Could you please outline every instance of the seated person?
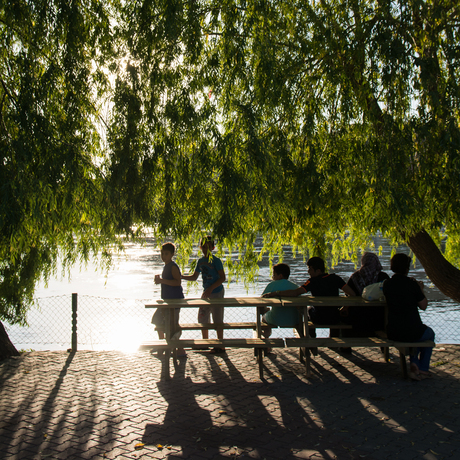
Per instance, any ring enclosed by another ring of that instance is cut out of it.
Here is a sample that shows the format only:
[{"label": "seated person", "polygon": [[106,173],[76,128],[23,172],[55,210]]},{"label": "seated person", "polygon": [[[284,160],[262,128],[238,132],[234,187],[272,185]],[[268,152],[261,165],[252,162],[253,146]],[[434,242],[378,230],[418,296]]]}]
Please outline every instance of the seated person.
[{"label": "seated person", "polygon": [[[341,277],[335,274],[330,274],[326,273],[324,260],[319,257],[312,257],[307,261],[308,271],[310,278],[301,286],[295,289],[274,292],[263,295],[263,297],[274,297],[278,296],[289,297],[296,297],[309,292],[314,296],[339,296],[339,289],[346,293],[347,295],[354,296],[355,292],[349,287]],[[337,324],[340,322],[339,307],[335,307],[323,306],[309,309],[310,320],[318,324]],[[312,337],[317,335],[311,333]]]},{"label": "seated person", "polygon": [[[353,326],[353,330],[343,330],[343,337],[363,337],[374,336],[376,330],[384,330],[385,326],[384,322],[385,314],[385,309],[383,306],[370,308],[365,306],[356,306],[341,310],[345,322]],[[382,267],[377,255],[370,252],[365,252],[362,256],[360,269],[354,272],[350,278],[347,284],[358,296],[362,295],[364,288],[369,285],[383,281],[389,278],[388,274],[382,271]]]},{"label": "seated person", "polygon": [[[423,283],[407,276],[409,271],[411,259],[407,254],[397,253],[391,258],[391,269],[395,274],[384,283],[383,290],[388,308],[388,315],[387,334],[389,339],[404,342],[419,342],[427,340],[434,340],[435,334],[431,328],[422,323],[418,309],[426,310],[428,303],[423,291],[424,287]],[[420,347],[414,356],[410,356],[410,377],[415,380],[420,380],[430,375],[429,367],[432,351],[432,347]]]},{"label": "seated person", "polygon": [[347,284],[352,288],[356,295],[360,296],[366,286],[383,281],[389,278],[388,274],[382,271],[382,267],[378,257],[376,254],[370,252],[366,252],[362,255],[361,262],[361,267],[352,274]]},{"label": "seated person", "polygon": [[[297,307],[289,307],[275,306],[263,315],[262,320],[269,325],[281,327],[297,327],[300,322],[300,315]],[[275,291],[281,292],[287,290],[297,289],[298,285],[288,280],[290,273],[290,269],[289,265],[282,263],[273,266],[273,273],[272,277],[273,281],[269,283],[263,291],[263,295]],[[271,328],[264,326],[263,335],[268,338],[271,334]]]}]

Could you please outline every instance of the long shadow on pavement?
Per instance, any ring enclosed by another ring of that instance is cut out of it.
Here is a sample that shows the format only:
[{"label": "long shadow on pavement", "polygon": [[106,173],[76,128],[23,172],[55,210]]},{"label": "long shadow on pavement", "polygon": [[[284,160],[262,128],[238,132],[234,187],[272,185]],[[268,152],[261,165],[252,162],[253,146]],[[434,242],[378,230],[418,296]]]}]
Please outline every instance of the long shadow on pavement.
[{"label": "long shadow on pavement", "polygon": [[[298,363],[295,372],[285,372],[285,363],[275,359],[270,360],[267,382],[246,378],[240,370],[251,357],[247,352],[243,358],[234,356],[217,359],[208,355],[200,366],[183,362],[176,371],[171,381],[158,384],[158,388],[168,405],[162,423],[147,423],[143,438],[143,443],[180,446],[183,458],[229,456],[246,456],[254,458],[364,458],[371,459],[402,458],[449,458],[457,448],[453,440],[458,427],[459,415],[446,398],[455,397],[459,382],[448,375],[436,377],[431,381],[413,383],[399,378],[399,367],[381,362],[371,362],[359,354],[351,360],[340,360],[332,354],[326,354],[315,361],[316,378],[308,382],[302,375],[302,366]],[[204,367],[208,370],[205,381],[194,372]],[[187,373],[187,366],[194,368],[193,374]]]}]

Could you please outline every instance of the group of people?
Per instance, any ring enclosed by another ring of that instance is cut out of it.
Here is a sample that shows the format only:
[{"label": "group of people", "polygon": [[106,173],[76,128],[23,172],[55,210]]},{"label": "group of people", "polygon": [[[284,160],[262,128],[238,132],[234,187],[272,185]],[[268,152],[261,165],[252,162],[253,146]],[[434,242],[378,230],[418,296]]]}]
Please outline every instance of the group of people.
[{"label": "group of people", "polygon": [[[165,265],[161,275],[155,275],[154,284],[161,284],[161,298],[165,300],[168,299],[180,299],[184,298],[183,290],[181,284],[181,280],[196,281],[201,273],[202,277],[204,290],[202,294],[202,299],[219,298],[223,298],[225,293],[224,283],[226,278],[221,259],[211,253],[215,248],[214,240],[211,236],[207,236],[200,241],[200,246],[203,256],[198,260],[193,273],[188,275],[182,275],[179,266],[172,260],[175,252],[175,245],[172,243],[166,243],[162,245],[161,252],[161,258]],[[214,323],[223,323],[224,313],[224,308],[219,306],[200,307],[198,314],[198,322],[203,324],[210,323],[211,315]],[[165,337],[162,331],[164,327],[164,316],[162,310],[157,310],[153,316],[152,323],[156,325],[160,339]],[[218,354],[225,353],[225,347],[214,347],[209,351],[213,354]],[[202,329],[202,335],[203,339],[208,339],[208,329]],[[178,324],[179,320],[179,309],[175,309],[175,323]],[[218,328],[217,333],[218,340],[223,338],[223,330]],[[178,353],[179,357],[186,356],[185,350],[179,348]]]},{"label": "group of people", "polygon": [[[319,257],[311,257],[307,262],[309,278],[303,285],[299,286],[290,280],[290,266],[281,262],[273,266],[272,280],[263,291],[262,297],[295,297],[308,293],[314,296],[338,296],[341,290],[348,296],[361,296],[365,287],[377,283],[383,282],[383,291],[388,309],[388,316],[386,325],[384,307],[319,307],[309,309],[310,320],[317,325],[351,324],[353,329],[341,331],[344,336],[355,337],[374,336],[376,331],[386,329],[389,339],[404,342],[419,342],[427,340],[434,340],[434,331],[421,321],[419,310],[425,310],[428,304],[423,283],[408,277],[411,260],[409,256],[403,253],[396,253],[391,260],[391,270],[395,273],[391,278],[383,270],[377,254],[365,252],[361,260],[361,267],[355,271],[346,283],[338,274],[327,274],[324,260]],[[182,275],[179,267],[173,260],[175,246],[171,243],[165,243],[161,250],[161,259],[165,263],[162,275],[155,275],[155,284],[161,284],[161,299],[177,299],[184,298],[181,280],[196,281],[201,273],[203,281],[203,291],[202,298],[223,298],[225,291],[223,284],[226,279],[222,261],[212,253],[214,249],[214,242],[211,236],[201,239],[200,246],[203,255],[197,262],[192,274]],[[271,327],[294,327],[302,334],[300,328],[301,320],[299,311],[296,307],[274,306],[263,315],[264,334],[267,338],[271,332]],[[429,365],[432,351],[431,347],[420,347],[410,359],[410,377],[416,381],[430,376]],[[198,314],[198,323],[210,323],[211,314],[214,323],[223,323],[224,315],[223,306],[200,307]],[[163,337],[162,329],[164,321],[161,311],[157,310],[152,319],[159,332],[159,338]],[[225,353],[225,347],[216,347],[211,349],[211,353]],[[179,309],[175,310],[175,323],[179,322]],[[202,329],[202,338],[208,338],[208,330]],[[223,330],[219,329],[217,333],[218,338],[223,339]],[[179,349],[179,356],[185,356],[185,351]],[[310,329],[310,335],[316,337],[315,330]],[[351,349],[342,349],[343,352],[351,352]]]}]

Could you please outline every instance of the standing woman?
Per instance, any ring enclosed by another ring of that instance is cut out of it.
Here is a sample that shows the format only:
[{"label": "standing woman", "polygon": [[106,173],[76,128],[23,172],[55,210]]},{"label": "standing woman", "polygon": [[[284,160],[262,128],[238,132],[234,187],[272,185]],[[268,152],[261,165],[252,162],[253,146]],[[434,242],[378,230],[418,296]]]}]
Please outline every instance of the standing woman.
[{"label": "standing woman", "polygon": [[[428,303],[423,291],[424,287],[423,283],[407,276],[409,271],[411,259],[406,254],[398,253],[391,258],[391,269],[394,273],[391,279],[386,281],[383,288],[388,308],[388,320],[387,331],[389,339],[404,342],[419,342],[429,340],[434,341],[435,334],[431,328],[422,323],[418,309],[426,310]],[[432,347],[418,347],[415,355],[410,357],[410,377],[415,380],[420,380],[430,375],[429,367],[432,351]]]}]

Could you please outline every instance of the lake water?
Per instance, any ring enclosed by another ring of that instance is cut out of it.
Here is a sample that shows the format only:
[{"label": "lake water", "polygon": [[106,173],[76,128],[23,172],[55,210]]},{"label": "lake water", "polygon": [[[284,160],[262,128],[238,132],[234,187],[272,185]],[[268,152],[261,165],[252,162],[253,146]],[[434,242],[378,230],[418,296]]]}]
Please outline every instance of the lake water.
[{"label": "lake water", "polygon": [[[145,301],[160,298],[160,287],[153,283],[154,274],[161,273],[163,266],[158,248],[152,238],[146,238],[144,244],[126,243],[124,254],[115,256],[115,264],[108,274],[100,273],[92,263],[82,270],[76,267],[71,271],[71,279],[51,279],[47,287],[40,283],[36,291],[38,309],[32,309],[28,317],[29,328],[6,325],[11,338],[18,349],[65,349],[70,346],[71,294],[77,292],[79,301],[78,318],[78,333],[79,349],[114,349],[135,350],[140,342],[156,336],[150,323],[151,311],[144,308]],[[410,275],[425,283],[429,306],[427,311],[422,313],[423,320],[435,330],[437,343],[460,343],[460,305],[444,296],[427,278],[422,266],[418,264],[411,269]],[[260,263],[258,281],[247,287],[243,281],[230,280],[226,285],[226,297],[260,296],[265,287],[271,280],[268,257],[264,257]],[[285,247],[284,260],[291,268],[290,280],[300,285],[304,283],[308,277],[307,267],[301,255],[293,256],[290,247]],[[375,237],[376,248],[382,247],[380,259],[384,270],[391,276],[392,272],[389,268],[391,249],[383,238]],[[254,321],[254,312],[251,308],[247,311],[226,309],[225,316],[226,321]],[[347,281],[356,268],[352,262],[343,262],[331,269]],[[186,297],[199,297],[202,291],[200,279],[195,283],[182,282]],[[196,322],[196,312],[190,309],[181,311],[181,322]],[[274,330],[273,336],[290,336],[293,332],[287,329]],[[398,251],[409,253],[407,247],[400,247]],[[197,332],[188,332],[191,338]],[[194,255],[199,256],[197,248]]]}]

